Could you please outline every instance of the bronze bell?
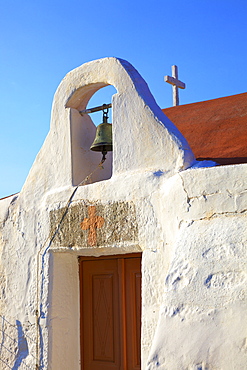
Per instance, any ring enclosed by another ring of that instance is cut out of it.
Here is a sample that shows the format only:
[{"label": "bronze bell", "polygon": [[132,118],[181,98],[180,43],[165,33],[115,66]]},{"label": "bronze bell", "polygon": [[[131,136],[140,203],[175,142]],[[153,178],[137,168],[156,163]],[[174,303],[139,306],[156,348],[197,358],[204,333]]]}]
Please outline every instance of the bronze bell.
[{"label": "bronze bell", "polygon": [[108,151],[112,151],[112,124],[107,122],[108,116],[107,117],[108,109],[106,109],[106,113],[104,109],[103,114],[103,123],[98,126],[96,130],[96,135],[94,141],[91,146],[90,149],[93,151],[97,151],[101,152],[103,155],[102,161],[103,160],[107,159],[105,157]]}]

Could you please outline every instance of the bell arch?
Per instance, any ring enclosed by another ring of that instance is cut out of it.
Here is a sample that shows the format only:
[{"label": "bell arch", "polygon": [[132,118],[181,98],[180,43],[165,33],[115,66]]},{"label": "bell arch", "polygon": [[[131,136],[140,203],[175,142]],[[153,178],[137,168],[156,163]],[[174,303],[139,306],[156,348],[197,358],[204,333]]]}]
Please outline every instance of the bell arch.
[{"label": "bell arch", "polygon": [[194,157],[185,139],[173,124],[164,114],[156,103],[146,83],[135,69],[127,62],[123,60],[115,58],[107,58],[89,63],[72,72],[76,75],[83,70],[80,86],[72,92],[67,101],[65,106],[78,110],[85,109],[87,103],[90,97],[99,89],[108,85],[113,85],[117,91],[112,100],[114,153],[113,158],[113,174],[120,173],[131,170],[145,168],[156,170],[176,172],[189,166],[194,159]]},{"label": "bell arch", "polygon": [[[110,57],[86,63],[67,74],[60,84],[54,96],[51,119],[50,131],[33,165],[26,182],[27,186],[32,187],[34,192],[38,192],[42,196],[46,189],[61,188],[79,184],[92,170],[98,163],[98,155],[87,148],[94,138],[96,128],[89,116],[82,117],[78,111],[85,109],[91,96],[100,89],[111,84],[118,91],[112,98],[113,143],[114,149],[112,164],[112,176],[131,171],[159,171],[172,174],[189,167],[194,160],[194,156],[186,140],[169,119],[164,114],[155,101],[146,83],[132,65],[126,61],[118,58]],[[111,177],[111,168],[109,168],[107,176],[103,176],[103,171],[96,174],[103,177],[94,178],[92,182],[99,181]],[[46,175],[40,179],[41,171]]]}]

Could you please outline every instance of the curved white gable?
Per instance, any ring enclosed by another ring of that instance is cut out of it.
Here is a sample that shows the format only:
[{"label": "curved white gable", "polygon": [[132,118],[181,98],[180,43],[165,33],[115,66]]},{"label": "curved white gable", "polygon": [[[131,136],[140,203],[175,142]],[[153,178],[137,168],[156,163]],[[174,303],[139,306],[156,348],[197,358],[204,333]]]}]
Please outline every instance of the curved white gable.
[{"label": "curved white gable", "polygon": [[[41,192],[43,187],[49,188],[76,185],[91,172],[91,168],[96,166],[100,159],[99,154],[93,152],[89,149],[95,134],[95,127],[88,115],[80,116],[79,111],[85,109],[90,97],[99,89],[108,85],[113,85],[117,91],[112,100],[113,120],[113,175],[134,170],[148,170],[174,173],[189,167],[193,161],[194,157],[185,139],[172,123],[164,114],[156,103],[145,81],[129,62],[120,59],[111,57],[89,62],[68,73],[62,81],[55,94],[52,111],[50,131],[44,144],[31,170],[25,186],[33,185],[34,178]],[[107,179],[112,171],[109,167]],[[94,182],[105,178],[95,178]]]}]

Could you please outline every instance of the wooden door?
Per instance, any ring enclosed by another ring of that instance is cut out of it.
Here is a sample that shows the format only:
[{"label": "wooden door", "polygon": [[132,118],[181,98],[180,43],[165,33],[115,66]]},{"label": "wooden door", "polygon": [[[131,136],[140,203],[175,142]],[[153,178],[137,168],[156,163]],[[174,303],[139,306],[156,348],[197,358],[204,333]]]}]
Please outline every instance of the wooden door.
[{"label": "wooden door", "polygon": [[141,254],[131,254],[127,255],[110,256],[97,258],[80,258],[81,315],[81,361],[83,370],[108,370],[112,369],[121,370],[140,370],[140,364],[141,298]]}]

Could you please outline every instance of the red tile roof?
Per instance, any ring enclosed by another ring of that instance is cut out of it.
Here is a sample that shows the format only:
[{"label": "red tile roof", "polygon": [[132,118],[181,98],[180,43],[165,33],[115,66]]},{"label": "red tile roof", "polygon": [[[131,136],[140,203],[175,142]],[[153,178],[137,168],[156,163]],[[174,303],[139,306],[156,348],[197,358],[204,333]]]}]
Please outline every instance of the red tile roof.
[{"label": "red tile roof", "polygon": [[247,93],[234,95],[207,101],[184,105],[163,109],[163,111],[176,126],[185,137],[189,143],[197,159],[212,159],[221,164],[226,164],[243,163],[247,162]]},{"label": "red tile roof", "polygon": [[3,200],[11,197],[18,194],[19,193],[14,193],[14,194],[6,196],[2,198],[0,198],[0,200]]}]

